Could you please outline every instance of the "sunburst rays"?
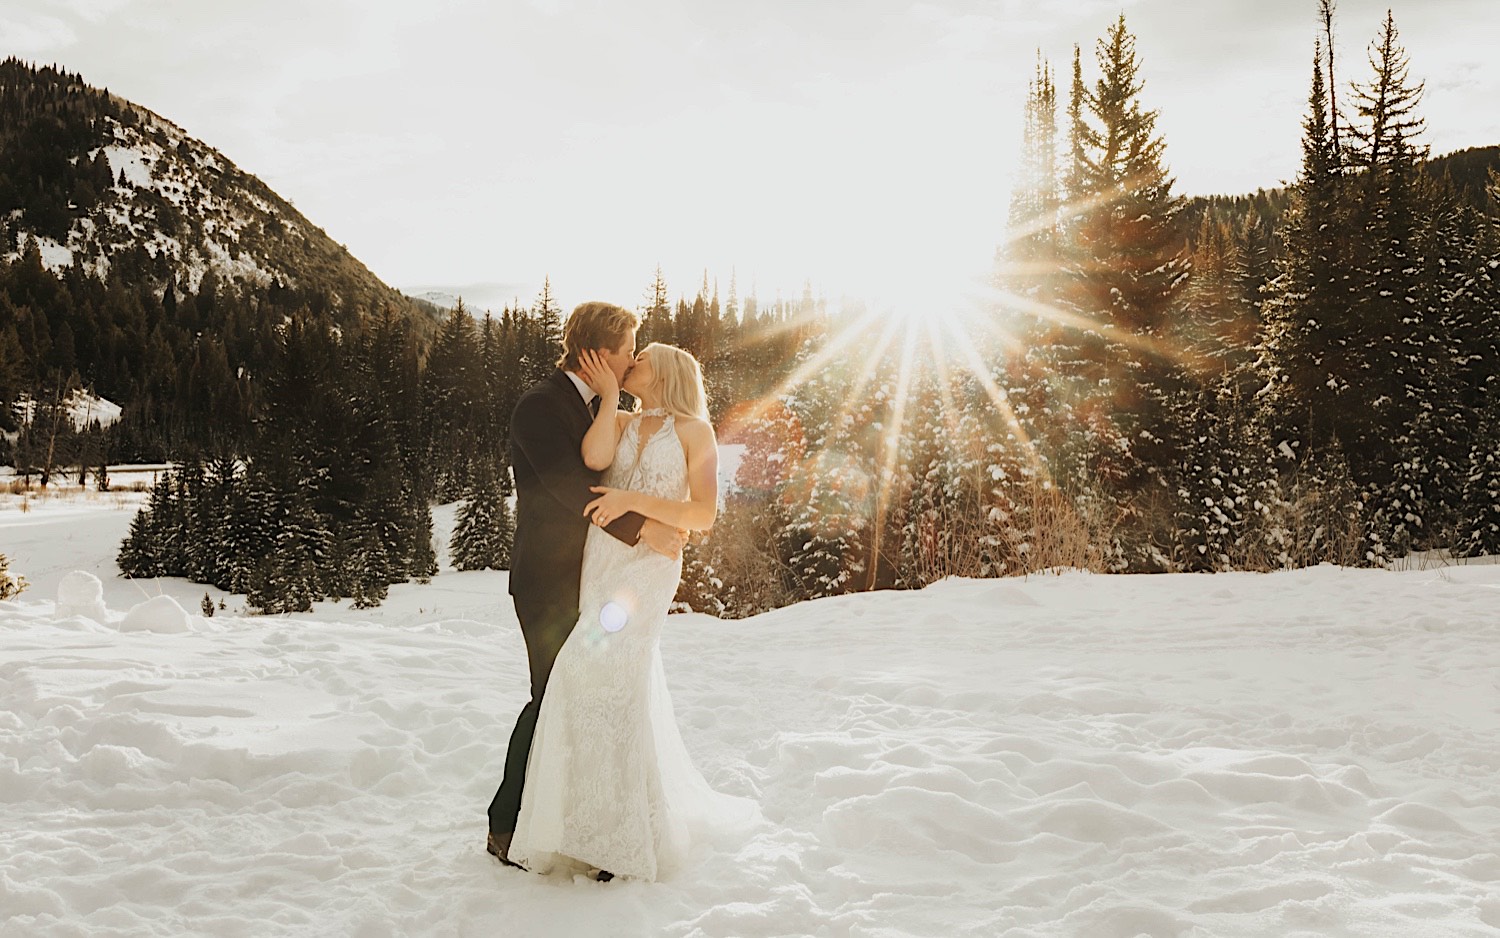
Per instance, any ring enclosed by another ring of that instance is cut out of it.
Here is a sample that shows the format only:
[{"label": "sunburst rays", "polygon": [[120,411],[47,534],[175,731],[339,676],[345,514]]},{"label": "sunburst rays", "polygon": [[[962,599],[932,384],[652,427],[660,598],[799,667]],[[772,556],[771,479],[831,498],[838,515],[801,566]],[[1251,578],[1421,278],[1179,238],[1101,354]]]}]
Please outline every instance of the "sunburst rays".
[{"label": "sunburst rays", "polygon": [[[960,282],[945,300],[937,277],[913,271],[875,312],[863,305],[854,312],[781,323],[780,330],[806,330],[817,337],[786,376],[760,399],[737,411],[737,419],[753,421],[783,401],[806,413],[794,400],[815,382],[837,399],[812,406],[826,426],[804,429],[824,443],[808,451],[796,468],[806,482],[821,479],[845,488],[874,522],[865,587],[875,587],[889,514],[902,508],[900,499],[935,457],[959,465],[979,454],[1016,467],[1046,489],[1059,484],[1046,451],[1071,429],[1040,421],[1040,412],[1020,407],[1009,389],[1018,374],[1024,375],[1028,404],[1034,392],[1055,403],[1074,405],[1050,410],[1049,421],[1095,420],[1120,403],[1108,395],[1108,383],[1087,378],[1091,368],[1106,376],[1122,360],[1154,359],[1194,373],[1202,363],[1170,336],[1129,326],[1126,312],[1086,315],[1070,304],[1046,301],[1049,286],[1098,280],[1086,271],[1062,271],[1055,264],[1019,261],[999,267],[993,280]],[[1096,213],[1130,187],[1127,181],[1084,202],[1062,206],[1049,218],[1012,230],[1002,255],[1025,254],[1010,247],[1057,228],[1057,221]],[[1050,336],[1085,356],[1076,367],[1048,350],[1028,347]]]}]

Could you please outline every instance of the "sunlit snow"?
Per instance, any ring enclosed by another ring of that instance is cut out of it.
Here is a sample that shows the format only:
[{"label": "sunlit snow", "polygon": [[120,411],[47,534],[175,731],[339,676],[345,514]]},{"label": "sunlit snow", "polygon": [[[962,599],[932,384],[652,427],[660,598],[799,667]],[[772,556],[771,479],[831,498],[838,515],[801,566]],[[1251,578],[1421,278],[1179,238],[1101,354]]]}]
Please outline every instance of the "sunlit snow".
[{"label": "sunlit snow", "polygon": [[[744,840],[702,845],[694,868],[664,883],[546,879],[500,866],[484,853],[485,813],[527,685],[525,656],[502,574],[441,572],[429,585],[399,584],[375,611],[324,602],[311,615],[244,616],[241,596],[207,619],[198,607],[220,591],[179,580],[121,581],[112,560],[132,513],[108,502],[61,499],[0,511],[0,548],[33,586],[0,614],[0,934],[901,936],[1072,936],[1493,935],[1500,926],[1500,691],[1500,565],[1433,566],[1400,572],[1323,567],[1266,575],[1097,576],[1077,573],[1008,580],[943,582],[919,592],[866,594],[806,603],[738,622],[674,616],[662,652],[685,741],[712,784],[760,802],[766,820]],[[454,505],[435,511],[438,543],[453,529]],[[101,618],[79,613],[96,598],[108,608]]]}]

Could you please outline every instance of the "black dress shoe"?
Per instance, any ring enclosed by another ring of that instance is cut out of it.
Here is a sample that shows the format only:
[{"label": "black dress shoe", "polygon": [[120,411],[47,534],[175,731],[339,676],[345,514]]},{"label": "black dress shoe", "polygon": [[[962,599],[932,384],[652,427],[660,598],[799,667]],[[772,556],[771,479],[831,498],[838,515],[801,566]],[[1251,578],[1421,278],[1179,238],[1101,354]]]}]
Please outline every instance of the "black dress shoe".
[{"label": "black dress shoe", "polygon": [[503,848],[496,840],[494,833],[490,832],[487,837],[486,851],[505,865],[524,870],[525,868],[519,864],[510,860],[506,854],[506,850],[509,845],[509,837],[506,838],[507,841]]},{"label": "black dress shoe", "polygon": [[604,870],[600,870],[594,878],[599,882],[608,882],[615,878],[613,874]]}]

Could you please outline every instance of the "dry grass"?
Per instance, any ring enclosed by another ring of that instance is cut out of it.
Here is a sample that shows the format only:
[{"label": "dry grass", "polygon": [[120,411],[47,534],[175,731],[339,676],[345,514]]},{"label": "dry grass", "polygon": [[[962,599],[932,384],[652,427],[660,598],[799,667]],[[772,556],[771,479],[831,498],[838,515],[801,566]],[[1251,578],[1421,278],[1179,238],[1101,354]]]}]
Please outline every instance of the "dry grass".
[{"label": "dry grass", "polygon": [[1093,500],[1080,499],[1053,486],[1034,481],[1018,491],[1017,515],[1026,520],[1026,526],[1008,526],[1003,531],[1020,572],[1025,574],[1072,569],[1101,573],[1111,569],[1113,546],[1123,518],[1117,510]]},{"label": "dry grass", "polygon": [[13,509],[23,513],[51,504],[69,504],[120,509],[132,508],[142,504],[144,495],[151,489],[151,483],[140,478],[124,483],[114,485],[107,491],[102,492],[91,485],[79,486],[74,475],[70,480],[57,479],[45,487],[36,479],[13,478],[0,487],[0,510]]},{"label": "dry grass", "polygon": [[1325,563],[1347,566],[1367,566],[1365,520],[1363,506],[1353,494],[1332,493],[1319,489],[1298,490],[1294,485],[1292,499],[1262,519],[1263,534],[1243,556],[1231,557],[1236,569],[1267,570],[1300,568]]},{"label": "dry grass", "polygon": [[789,605],[799,599],[787,591],[785,570],[777,552],[777,538],[780,521],[779,514],[770,506],[732,500],[721,512],[705,542],[696,546],[695,551],[707,561],[718,584],[695,584],[698,590],[712,593],[723,604],[722,617],[741,618]]}]

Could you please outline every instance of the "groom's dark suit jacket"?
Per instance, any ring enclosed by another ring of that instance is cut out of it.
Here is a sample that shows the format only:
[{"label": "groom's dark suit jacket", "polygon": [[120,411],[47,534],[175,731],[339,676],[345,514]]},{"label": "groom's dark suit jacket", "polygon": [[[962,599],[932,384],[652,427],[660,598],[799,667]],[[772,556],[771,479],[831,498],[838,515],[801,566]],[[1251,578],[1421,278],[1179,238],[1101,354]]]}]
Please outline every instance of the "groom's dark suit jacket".
[{"label": "groom's dark suit jacket", "polygon": [[[510,593],[522,602],[537,601],[577,608],[580,574],[585,541],[590,522],[584,514],[584,507],[597,496],[589,488],[598,484],[601,474],[586,467],[581,454],[581,443],[594,418],[569,376],[560,369],[528,390],[520,398],[512,415],[510,433],[511,461],[517,493],[517,517],[510,575]],[[644,517],[627,513],[605,528],[612,536],[629,545],[637,544]]]},{"label": "groom's dark suit jacket", "polygon": [[[521,711],[511,735],[503,779],[488,810],[491,833],[499,837],[514,831],[521,803],[529,753],[550,671],[560,650],[578,620],[582,558],[590,523],[583,508],[596,496],[590,490],[602,474],[588,469],[581,456],[581,444],[594,418],[568,374],[559,370],[523,393],[512,414],[510,437],[511,459],[517,492],[517,517],[510,575],[510,590],[527,649],[531,680],[531,698]],[[624,543],[636,545],[644,518],[627,513],[605,529]]]}]

